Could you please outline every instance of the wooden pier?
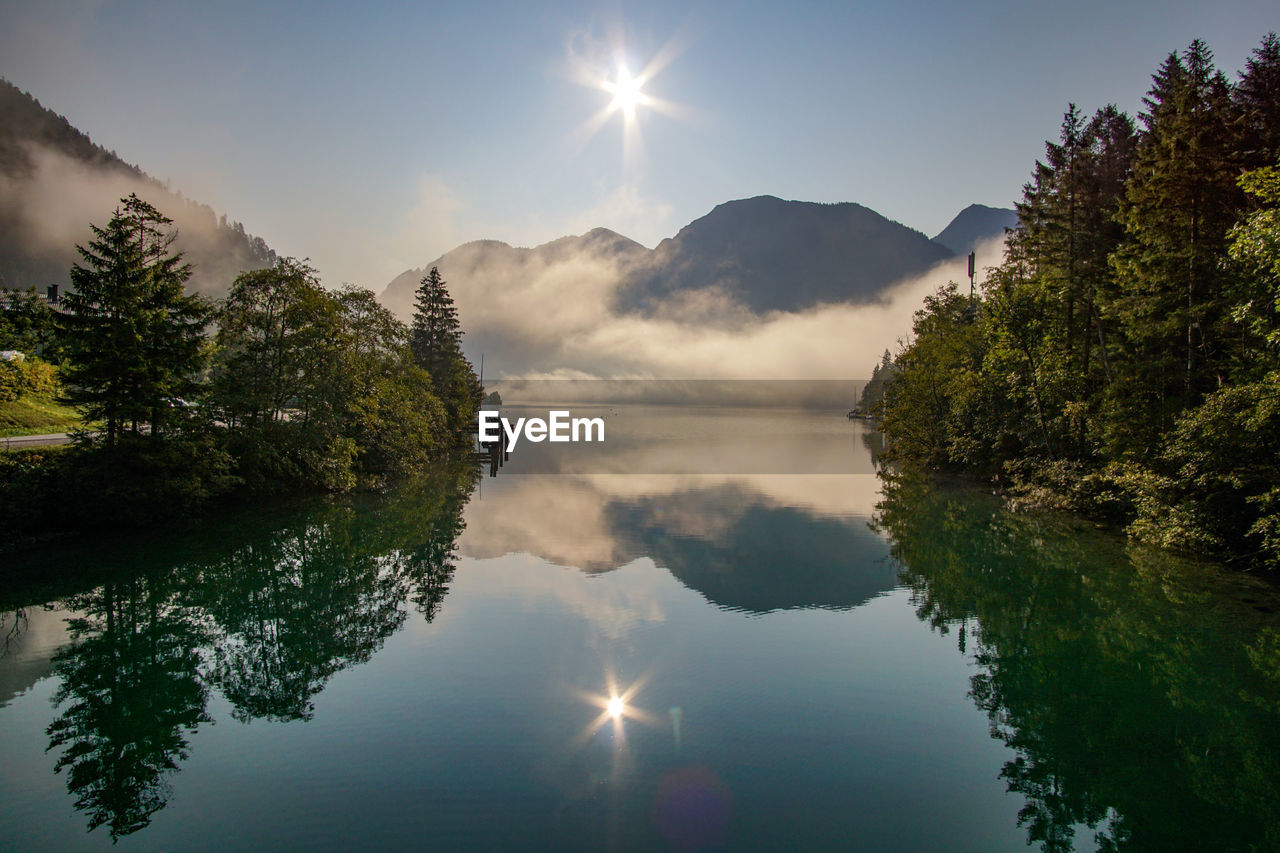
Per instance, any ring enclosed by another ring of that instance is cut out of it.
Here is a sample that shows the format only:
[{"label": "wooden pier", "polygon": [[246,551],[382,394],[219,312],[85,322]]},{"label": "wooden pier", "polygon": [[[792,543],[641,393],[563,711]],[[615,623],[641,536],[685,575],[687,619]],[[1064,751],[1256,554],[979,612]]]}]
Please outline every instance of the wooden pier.
[{"label": "wooden pier", "polygon": [[486,442],[479,439],[479,421],[473,421],[468,428],[468,433],[475,436],[474,448],[470,456],[471,460],[479,464],[487,463],[489,467],[489,477],[496,477],[499,470],[509,458],[509,448],[505,430],[500,427],[498,439]]}]

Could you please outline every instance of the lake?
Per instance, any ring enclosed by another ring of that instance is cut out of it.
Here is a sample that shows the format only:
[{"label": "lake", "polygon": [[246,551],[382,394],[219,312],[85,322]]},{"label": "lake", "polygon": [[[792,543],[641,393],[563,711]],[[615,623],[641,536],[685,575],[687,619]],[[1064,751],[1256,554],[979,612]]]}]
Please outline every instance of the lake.
[{"label": "lake", "polygon": [[875,434],[835,412],[608,407],[604,445],[517,450],[495,478],[447,467],[387,494],[238,508],[181,527],[9,555],[0,626],[0,838],[8,850],[444,849],[623,850],[1243,850],[1280,848],[1280,600],[1271,584],[1131,544],[1079,520],[1008,512],[984,491],[915,477],[878,478]]}]

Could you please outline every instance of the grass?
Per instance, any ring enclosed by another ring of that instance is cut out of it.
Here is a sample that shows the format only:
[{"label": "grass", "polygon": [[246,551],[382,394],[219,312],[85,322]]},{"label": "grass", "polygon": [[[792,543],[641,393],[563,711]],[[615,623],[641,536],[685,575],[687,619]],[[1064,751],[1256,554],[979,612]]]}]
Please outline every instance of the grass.
[{"label": "grass", "polygon": [[0,437],[8,437],[66,432],[85,427],[85,423],[81,414],[76,408],[64,405],[49,397],[26,395],[16,401],[0,402]]}]

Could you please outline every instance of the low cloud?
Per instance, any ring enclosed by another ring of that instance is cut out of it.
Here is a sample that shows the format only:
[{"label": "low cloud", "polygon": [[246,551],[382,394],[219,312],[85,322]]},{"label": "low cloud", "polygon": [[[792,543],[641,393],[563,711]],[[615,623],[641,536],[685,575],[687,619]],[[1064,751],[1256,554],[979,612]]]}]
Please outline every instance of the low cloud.
[{"label": "low cloud", "polygon": [[156,194],[157,188],[142,179],[117,170],[110,170],[88,164],[43,147],[28,145],[23,148],[31,168],[17,175],[0,174],[0,210],[17,225],[19,238],[38,253],[63,252],[77,243],[84,243],[90,236],[89,223],[103,224],[120,199],[135,191],[144,198]]},{"label": "low cloud", "polygon": [[[613,241],[582,239],[573,242],[574,250],[492,250],[483,246],[464,247],[446,257],[441,270],[457,303],[467,355],[477,362],[484,353],[487,377],[683,379],[865,379],[886,349],[893,351],[910,333],[912,318],[926,296],[948,281],[965,282],[968,261],[962,256],[938,264],[924,274],[892,285],[875,303],[823,305],[799,312],[752,313],[722,290],[711,288],[679,294],[650,316],[618,310],[616,298],[629,273],[648,257],[645,249],[620,250]],[[412,288],[389,288],[384,300],[406,320],[412,312]],[[977,247],[979,269],[1000,263],[1004,240],[995,238]]]},{"label": "low cloud", "polygon": [[271,260],[266,244],[245,234],[242,227],[217,217],[211,208],[185,198],[141,174],[113,164],[92,163],[66,155],[49,147],[29,143],[21,145],[19,162],[9,171],[0,175],[0,221],[4,226],[4,256],[17,267],[9,270],[7,285],[19,287],[66,283],[71,265],[81,261],[75,247],[86,245],[93,237],[91,225],[104,226],[122,199],[133,192],[173,220],[178,236],[175,246],[195,268],[189,288],[213,296],[225,294],[238,272],[267,265]]}]

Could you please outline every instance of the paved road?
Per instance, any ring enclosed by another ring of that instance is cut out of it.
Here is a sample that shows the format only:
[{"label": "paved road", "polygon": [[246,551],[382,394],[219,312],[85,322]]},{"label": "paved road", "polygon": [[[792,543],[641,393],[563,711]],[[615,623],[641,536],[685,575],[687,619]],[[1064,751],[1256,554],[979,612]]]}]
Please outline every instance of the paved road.
[{"label": "paved road", "polygon": [[71,438],[69,433],[55,433],[54,434],[34,435],[7,437],[0,437],[0,449],[17,449],[29,447],[61,445],[70,443]]}]

